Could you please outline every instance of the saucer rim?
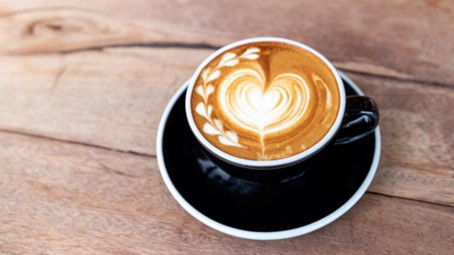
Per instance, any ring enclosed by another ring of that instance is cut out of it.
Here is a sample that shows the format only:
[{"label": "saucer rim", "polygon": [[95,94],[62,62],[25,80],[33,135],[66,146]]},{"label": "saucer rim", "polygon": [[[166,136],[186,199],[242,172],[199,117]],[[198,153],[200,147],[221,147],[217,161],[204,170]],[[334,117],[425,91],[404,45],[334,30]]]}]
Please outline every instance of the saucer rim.
[{"label": "saucer rim", "polygon": [[[303,235],[312,232],[329,224],[339,218],[352,208],[362,197],[371,183],[377,171],[381,154],[381,134],[378,125],[374,132],[375,140],[375,145],[373,159],[368,174],[362,183],[356,191],[344,204],[328,215],[320,219],[309,224],[287,230],[275,231],[254,231],[244,230],[228,226],[213,220],[196,209],[187,201],[183,197],[178,191],[169,176],[164,160],[162,141],[165,127],[168,117],[176,102],[182,95],[188,86],[188,81],[186,81],[171,98],[164,111],[159,124],[157,135],[156,151],[158,164],[159,169],[164,182],[171,194],[180,205],[192,216],[209,227],[226,234],[237,237],[254,240],[276,240],[290,238]],[[336,70],[341,78],[348,82],[354,91],[360,95],[365,95],[362,91],[350,78],[340,71]]]}]

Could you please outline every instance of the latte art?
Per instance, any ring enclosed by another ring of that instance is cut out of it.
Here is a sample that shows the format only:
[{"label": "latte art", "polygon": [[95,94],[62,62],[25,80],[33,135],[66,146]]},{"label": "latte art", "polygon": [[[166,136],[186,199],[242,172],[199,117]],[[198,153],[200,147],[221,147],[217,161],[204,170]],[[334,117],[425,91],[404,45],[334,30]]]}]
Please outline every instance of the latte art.
[{"label": "latte art", "polygon": [[265,43],[261,42],[234,48],[217,57],[204,68],[197,79],[191,99],[191,103],[194,120],[198,128],[206,139],[212,144],[224,152],[241,158],[259,160],[267,160],[285,158],[301,152],[309,148],[322,139],[333,124],[339,110],[339,93],[334,76],[326,65],[314,55],[302,49],[282,43]]},{"label": "latte art", "polygon": [[[221,97],[220,102],[220,109],[226,114],[228,118],[233,120],[242,127],[257,133],[262,137],[267,133],[271,133],[280,131],[290,127],[300,120],[304,114],[309,100],[309,93],[307,93],[307,85],[304,80],[300,77],[293,74],[284,74],[279,76],[271,83],[269,88],[266,90],[264,77],[260,77],[254,70],[239,70],[239,74],[233,75],[232,80],[227,80],[219,84],[220,93],[225,96]],[[236,75],[242,75],[240,79],[236,79]]]}]

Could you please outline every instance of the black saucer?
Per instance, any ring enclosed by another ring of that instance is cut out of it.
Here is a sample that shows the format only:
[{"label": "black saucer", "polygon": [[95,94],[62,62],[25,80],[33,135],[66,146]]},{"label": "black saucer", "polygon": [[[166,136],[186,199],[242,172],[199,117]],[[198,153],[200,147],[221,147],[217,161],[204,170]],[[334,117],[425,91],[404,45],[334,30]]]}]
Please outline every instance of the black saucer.
[{"label": "black saucer", "polygon": [[[219,162],[197,142],[191,131],[186,119],[184,106],[185,85],[178,93],[170,104],[161,121],[160,133],[158,135],[158,158],[162,175],[171,193],[188,212],[211,227],[230,234],[248,238],[263,239],[274,239],[293,236],[306,233],[325,225],[339,217],[358,201],[369,185],[376,171],[380,150],[380,139],[379,130],[363,139],[346,145],[336,145],[323,149],[323,153],[309,162],[300,163],[287,170],[286,175],[273,177],[273,174],[264,175],[264,178],[249,178],[248,174],[242,175],[243,169]],[[356,95],[362,93],[349,79],[342,75],[347,95]],[[285,233],[281,236],[254,236],[254,233],[272,233],[274,232]]]}]

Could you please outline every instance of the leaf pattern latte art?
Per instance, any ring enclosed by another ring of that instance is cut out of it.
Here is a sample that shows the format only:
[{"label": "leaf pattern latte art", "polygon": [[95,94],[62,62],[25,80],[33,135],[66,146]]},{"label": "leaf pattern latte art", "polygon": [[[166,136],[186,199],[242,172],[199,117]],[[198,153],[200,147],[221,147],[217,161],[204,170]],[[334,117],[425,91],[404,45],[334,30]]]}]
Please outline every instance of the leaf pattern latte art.
[{"label": "leaf pattern latte art", "polygon": [[219,78],[221,74],[221,67],[232,67],[238,64],[242,60],[254,60],[259,58],[260,49],[255,47],[248,49],[240,55],[230,52],[224,54],[218,65],[213,68],[207,68],[201,72],[201,84],[198,84],[195,88],[195,92],[202,97],[203,101],[198,103],[194,111],[208,121],[203,126],[203,132],[208,135],[217,136],[219,142],[227,146],[240,147],[244,147],[239,143],[237,134],[233,131],[229,130],[225,130],[221,121],[212,117],[213,105],[209,104],[208,101],[209,97],[211,96],[215,89],[211,82],[212,82]]}]

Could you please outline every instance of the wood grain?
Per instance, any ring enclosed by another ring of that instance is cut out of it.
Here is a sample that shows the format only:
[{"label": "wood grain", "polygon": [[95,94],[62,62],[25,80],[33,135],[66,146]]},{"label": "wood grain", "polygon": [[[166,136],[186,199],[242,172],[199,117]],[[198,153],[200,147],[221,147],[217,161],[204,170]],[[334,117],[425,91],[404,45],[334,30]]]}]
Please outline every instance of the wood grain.
[{"label": "wood grain", "polygon": [[[200,51],[172,49],[156,49],[149,51],[126,49],[124,50],[107,50],[75,54],[26,57],[0,57],[3,66],[0,70],[0,102],[0,115],[1,129],[14,130],[96,145],[124,151],[130,151],[151,155],[155,155],[155,134],[159,119],[167,102],[176,90],[192,73],[195,67],[210,51]],[[168,58],[169,54],[179,57]]]},{"label": "wood grain", "polygon": [[269,242],[249,241],[228,236],[206,227],[190,216],[173,200],[160,177],[155,158],[24,136],[0,133],[0,172],[1,176],[0,187],[0,254],[201,254],[209,251],[219,254],[339,254],[339,248],[346,254],[449,254],[454,240],[454,230],[446,226],[454,225],[454,208],[371,194],[367,194],[350,212],[325,228],[298,238]]},{"label": "wood grain", "polygon": [[[37,135],[147,155],[155,155],[156,130],[162,113],[169,99],[187,78],[202,59],[209,54],[211,50],[171,49],[116,48],[60,55],[0,57],[3,67],[0,71],[0,102],[0,129]],[[452,131],[454,110],[454,89],[439,87],[427,88],[419,84],[348,73],[368,95],[376,99],[380,107],[383,139],[383,155],[380,169],[371,190],[377,193],[450,205],[454,205],[454,135]],[[167,56],[179,56],[174,59]]]},{"label": "wood grain", "polygon": [[[340,254],[452,254],[454,239],[454,199],[454,40],[454,2],[434,0],[365,1],[257,0],[245,1],[133,0],[129,1],[111,0],[72,1],[68,0],[0,1],[0,255],[29,254]],[[352,210],[329,226],[307,235],[287,240],[259,242],[230,237],[204,226],[185,212],[170,195],[160,177],[155,157],[156,128],[164,108],[170,98],[203,59],[219,46],[243,38],[262,35],[280,36],[301,41],[319,50],[350,76],[380,106],[383,149],[379,170],[368,192]]]},{"label": "wood grain", "polygon": [[450,205],[454,206],[454,132],[452,132],[454,125],[454,90],[445,88],[428,88],[414,83],[389,80],[347,73],[366,93],[377,101],[380,111],[380,126],[382,134],[382,157],[379,170],[370,190],[378,193]]},{"label": "wood grain", "polygon": [[285,37],[301,41],[319,50],[330,59],[339,63],[343,68],[358,72],[372,73],[407,80],[425,81],[436,85],[453,86],[454,46],[454,1],[414,1],[408,0],[379,2],[342,0],[334,2],[306,1],[265,1],[259,0],[235,2],[224,0],[214,2],[209,0],[195,1],[155,1],[139,0],[126,2],[118,0],[107,1],[97,0],[86,2],[64,0],[0,1],[0,52],[4,54],[27,54],[78,50],[109,45],[146,43],[150,44],[209,45],[219,46],[235,40],[253,36],[268,35]]}]

